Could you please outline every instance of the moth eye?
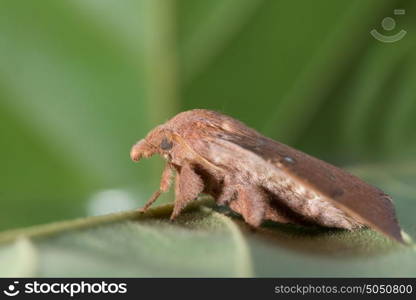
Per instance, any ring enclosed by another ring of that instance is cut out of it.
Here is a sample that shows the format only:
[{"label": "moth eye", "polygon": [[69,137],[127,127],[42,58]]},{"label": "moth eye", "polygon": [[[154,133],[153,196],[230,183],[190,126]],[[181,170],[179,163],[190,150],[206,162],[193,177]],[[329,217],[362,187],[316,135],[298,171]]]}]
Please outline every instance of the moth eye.
[{"label": "moth eye", "polygon": [[168,138],[163,138],[162,143],[161,141],[160,148],[163,150],[168,150],[172,149],[173,145],[174,144],[167,139]]}]

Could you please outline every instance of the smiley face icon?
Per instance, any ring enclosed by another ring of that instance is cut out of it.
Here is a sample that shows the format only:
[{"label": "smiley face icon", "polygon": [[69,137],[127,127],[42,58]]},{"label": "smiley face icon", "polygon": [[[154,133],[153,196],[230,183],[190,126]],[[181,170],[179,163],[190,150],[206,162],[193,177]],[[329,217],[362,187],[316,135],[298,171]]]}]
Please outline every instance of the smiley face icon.
[{"label": "smiley face icon", "polygon": [[[375,29],[374,29],[370,31],[370,32],[373,37],[378,40],[385,43],[393,43],[402,39],[407,33],[407,31],[403,30],[401,30],[395,34],[393,35],[386,35],[382,34]],[[381,23],[382,27],[385,31],[390,31],[394,30],[396,26],[396,20],[390,17],[385,17],[382,21]],[[401,9],[397,9],[393,11],[395,15],[403,15],[405,14],[405,10]]]},{"label": "smiley face icon", "polygon": [[20,282],[17,281],[14,281],[14,283],[9,285],[7,289],[3,291],[5,295],[12,297],[13,297],[19,294],[20,292],[20,291],[16,289],[16,285]]}]

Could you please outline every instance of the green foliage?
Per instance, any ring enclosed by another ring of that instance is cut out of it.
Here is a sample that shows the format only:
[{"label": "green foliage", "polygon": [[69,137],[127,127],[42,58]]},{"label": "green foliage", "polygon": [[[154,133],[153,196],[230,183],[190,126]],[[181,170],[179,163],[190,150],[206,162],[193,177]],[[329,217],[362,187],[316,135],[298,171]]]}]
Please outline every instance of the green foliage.
[{"label": "green foliage", "polygon": [[[366,178],[394,196],[399,218],[410,236],[416,237],[414,217],[416,164],[415,113],[416,46],[414,34],[416,3],[409,0],[369,1],[215,0],[132,0],[16,1],[0,0],[0,125],[2,129],[0,149],[0,230],[87,216],[98,212],[87,207],[104,206],[92,196],[102,191],[115,190],[123,193],[107,211],[140,206],[157,187],[161,168],[157,158],[134,165],[128,155],[131,145],[153,127],[182,110],[194,108],[208,108],[230,114],[269,136],[339,165],[358,164],[352,171]],[[280,226],[265,229],[257,235],[269,237],[262,242],[256,236],[233,225],[235,221],[206,210],[196,210],[174,225],[168,224],[162,215],[156,220],[131,221],[132,212],[117,220],[92,226],[87,217],[88,226],[76,229],[58,231],[47,237],[32,238],[32,233],[0,249],[1,276],[76,275],[74,268],[80,266],[79,275],[162,276],[220,276],[385,275],[416,275],[412,248],[397,248],[387,251],[390,246],[370,232],[353,234],[342,232],[305,232]],[[390,44],[382,43],[372,38],[368,31],[376,27],[381,32],[380,23],[385,16],[392,16],[395,8],[406,9],[406,16],[395,16],[398,29],[409,31],[403,40]],[[335,252],[348,251],[351,258],[339,262]],[[104,249],[120,242],[118,238],[126,240],[123,249]],[[367,243],[380,254],[365,257]],[[169,244],[169,236],[177,237],[178,247]],[[149,254],[159,245],[161,249],[153,259]],[[162,255],[165,259],[166,269],[157,264]],[[205,254],[203,244],[213,248]],[[171,201],[171,194],[160,201]],[[222,246],[224,253],[217,256]],[[350,241],[356,246],[348,247]]]},{"label": "green foliage", "polygon": [[[49,225],[2,235],[4,240],[20,236],[14,243],[2,250],[1,258],[7,263],[2,270],[4,276],[133,276],[250,276],[252,272],[246,244],[236,226],[232,221],[220,214],[207,209],[200,208],[183,216],[178,223],[172,224],[166,219],[166,206],[153,210],[151,218],[130,212]],[[31,236],[39,237],[33,241],[26,239]],[[160,213],[160,219],[156,219],[155,213]],[[113,221],[119,219],[118,223]]]}]

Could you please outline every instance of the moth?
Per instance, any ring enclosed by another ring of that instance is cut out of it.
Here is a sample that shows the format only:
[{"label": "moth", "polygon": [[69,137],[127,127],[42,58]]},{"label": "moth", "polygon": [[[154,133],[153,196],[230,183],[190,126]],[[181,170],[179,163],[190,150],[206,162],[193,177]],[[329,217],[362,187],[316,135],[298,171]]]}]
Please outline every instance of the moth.
[{"label": "moth", "polygon": [[156,127],[143,139],[138,141],[131,149],[131,158],[134,162],[158,153],[167,160],[161,179],[160,186],[140,211],[145,212],[162,193],[169,190],[171,183],[171,178],[176,172],[174,208],[170,218],[175,219],[190,202],[194,200],[202,193],[211,195],[218,205],[226,205],[233,211],[241,215],[246,223],[254,227],[260,226],[265,220],[309,226],[315,225],[352,230],[368,227],[380,232],[397,241],[403,242],[401,230],[396,217],[391,197],[379,189],[363,181],[357,177],[339,168],[286,145],[266,137],[237,120],[217,112],[201,109],[196,109],[180,113],[165,123]]}]

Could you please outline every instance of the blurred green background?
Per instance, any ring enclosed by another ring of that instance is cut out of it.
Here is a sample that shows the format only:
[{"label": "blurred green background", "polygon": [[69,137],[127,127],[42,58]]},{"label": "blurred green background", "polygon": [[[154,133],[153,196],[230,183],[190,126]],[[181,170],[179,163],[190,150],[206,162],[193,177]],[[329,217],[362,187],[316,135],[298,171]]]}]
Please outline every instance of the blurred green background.
[{"label": "blurred green background", "polygon": [[[331,0],[217,0],[213,1],[191,0],[122,0],[22,1],[0,0],[0,175],[0,230],[139,207],[158,186],[161,168],[160,157],[134,165],[129,158],[130,146],[155,126],[181,111],[194,108],[209,108],[229,114],[271,137],[338,165],[404,164],[416,174],[416,117],[416,36],[414,32],[416,17],[416,1],[370,0],[335,1]],[[403,39],[394,43],[383,43],[369,35],[373,28],[386,35],[394,35],[402,29],[408,33]],[[392,17],[398,22],[392,31],[383,30],[380,22],[386,17]],[[408,189],[415,188],[414,177],[402,179]],[[397,8],[406,9],[406,15],[395,16],[392,11]],[[416,211],[414,202],[408,202],[406,209]],[[399,216],[404,207],[397,203]]]}]

